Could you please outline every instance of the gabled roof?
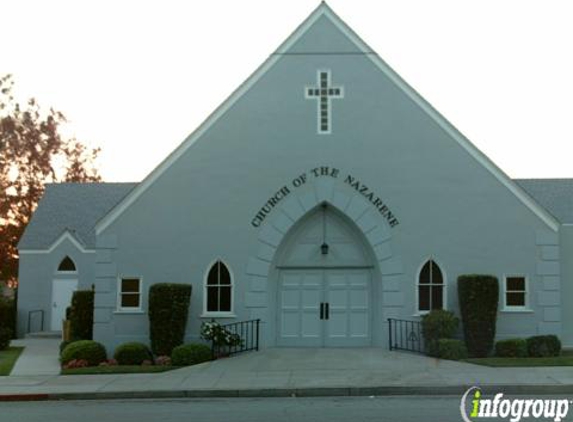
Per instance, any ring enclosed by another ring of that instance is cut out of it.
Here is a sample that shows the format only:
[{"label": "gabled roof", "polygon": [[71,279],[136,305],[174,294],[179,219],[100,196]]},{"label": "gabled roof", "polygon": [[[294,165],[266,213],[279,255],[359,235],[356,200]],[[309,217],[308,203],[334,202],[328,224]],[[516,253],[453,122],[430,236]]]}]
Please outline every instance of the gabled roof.
[{"label": "gabled roof", "polygon": [[534,199],[549,212],[559,221],[563,224],[573,224],[573,179],[513,179],[520,186]]},{"label": "gabled roof", "polygon": [[[521,202],[552,230],[557,231],[559,223],[555,218],[521,189],[512,180],[426,101],[392,69],[334,13],[323,1],[282,45],[218,108],[161,163],[119,203],[97,223],[95,230],[98,235],[109,226],[128,208],[222,116],[284,55],[293,54],[358,54],[368,57],[376,67],[462,147],[465,151],[485,168]],[[333,42],[337,47],[336,52],[328,42]],[[325,33],[320,33],[321,27]]]},{"label": "gabled roof", "polygon": [[95,249],[95,234],[94,229],[96,222],[112,208],[138,184],[134,183],[63,183],[61,184],[47,184],[45,192],[24,233],[18,245],[18,250],[45,250],[49,248],[67,233],[86,249]]}]

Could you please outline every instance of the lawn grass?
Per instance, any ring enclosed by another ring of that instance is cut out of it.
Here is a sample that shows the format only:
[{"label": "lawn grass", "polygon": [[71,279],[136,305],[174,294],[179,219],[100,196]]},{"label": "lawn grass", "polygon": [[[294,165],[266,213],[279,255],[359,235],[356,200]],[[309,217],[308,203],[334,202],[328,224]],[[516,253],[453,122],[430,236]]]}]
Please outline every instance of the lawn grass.
[{"label": "lawn grass", "polygon": [[569,350],[562,352],[561,356],[555,357],[533,358],[534,357],[520,358],[502,358],[498,357],[480,358],[475,358],[465,359],[464,362],[475,364],[492,367],[533,367],[556,366],[573,366],[573,351]]},{"label": "lawn grass", "polygon": [[69,369],[61,369],[61,375],[86,375],[109,374],[118,374],[141,373],[158,373],[180,368],[176,366],[156,366],[150,365],[146,366],[128,365],[117,365],[113,366],[99,366],[79,368]]},{"label": "lawn grass", "polygon": [[5,376],[9,375],[13,367],[22,351],[23,351],[24,347],[8,347],[7,349],[0,351],[0,376]]}]

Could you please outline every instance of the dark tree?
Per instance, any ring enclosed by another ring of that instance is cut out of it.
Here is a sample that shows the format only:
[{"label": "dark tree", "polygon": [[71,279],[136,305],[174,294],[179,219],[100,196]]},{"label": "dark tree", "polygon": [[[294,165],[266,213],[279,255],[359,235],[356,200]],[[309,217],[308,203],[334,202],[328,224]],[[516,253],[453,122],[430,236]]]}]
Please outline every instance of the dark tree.
[{"label": "dark tree", "polygon": [[20,104],[13,96],[13,80],[11,75],[0,76],[0,280],[16,283],[17,277],[18,259],[16,245],[40,198],[44,191],[44,184],[51,182],[94,182],[102,180],[93,164],[100,149],[89,149],[74,138],[65,137],[61,132],[61,127],[66,121],[65,115],[53,109],[43,110],[33,98],[28,100],[25,104]]}]

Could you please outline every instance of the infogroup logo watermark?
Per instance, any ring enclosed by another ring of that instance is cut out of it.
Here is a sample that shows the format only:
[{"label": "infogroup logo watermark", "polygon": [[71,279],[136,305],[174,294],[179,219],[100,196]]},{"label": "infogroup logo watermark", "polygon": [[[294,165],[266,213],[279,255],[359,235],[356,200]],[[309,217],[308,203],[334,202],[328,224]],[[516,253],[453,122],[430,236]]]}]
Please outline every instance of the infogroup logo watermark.
[{"label": "infogroup logo watermark", "polygon": [[567,399],[512,398],[504,398],[504,393],[497,393],[491,398],[484,398],[481,390],[478,386],[473,386],[466,391],[462,397],[460,405],[460,410],[462,418],[465,422],[474,422],[491,418],[507,419],[511,422],[519,422],[523,420],[543,420],[559,422],[568,415],[569,407],[573,402]]}]

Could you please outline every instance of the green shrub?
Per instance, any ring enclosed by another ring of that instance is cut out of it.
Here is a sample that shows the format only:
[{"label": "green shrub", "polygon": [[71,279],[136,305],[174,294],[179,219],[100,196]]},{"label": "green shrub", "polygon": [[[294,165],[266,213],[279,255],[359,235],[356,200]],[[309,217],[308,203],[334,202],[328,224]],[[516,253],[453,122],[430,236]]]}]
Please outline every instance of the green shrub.
[{"label": "green shrub", "polygon": [[10,328],[6,327],[0,327],[0,350],[3,350],[8,348],[10,344],[12,337],[12,331]]},{"label": "green shrub", "polygon": [[119,365],[141,365],[144,361],[148,360],[152,360],[152,355],[150,350],[147,345],[139,342],[129,342],[121,345],[116,348],[114,354],[114,358]]},{"label": "green shrub", "polygon": [[455,360],[459,360],[467,358],[468,355],[467,350],[465,343],[461,340],[455,339],[450,339],[442,338],[437,341],[438,357],[442,359]]},{"label": "green shrub", "polygon": [[72,340],[91,340],[93,337],[93,325],[94,303],[94,291],[90,290],[84,291],[74,291],[72,298],[70,316],[70,335]]},{"label": "green shrub", "polygon": [[80,341],[75,341],[67,345],[62,352],[60,360],[63,365],[73,360],[86,360],[90,366],[96,366],[107,359],[107,354],[104,346],[99,343],[92,340],[78,340]]},{"label": "green shrub", "polygon": [[10,335],[10,339],[15,338],[16,330],[16,312],[17,314],[16,304],[14,299],[8,299],[0,296],[0,327],[3,327],[9,329]]},{"label": "green shrub", "polygon": [[212,358],[212,353],[211,348],[203,344],[199,344],[189,343],[191,344],[182,345],[174,348],[171,358],[172,358],[172,364],[176,366],[184,366],[193,365],[211,360]]},{"label": "green shrub", "polygon": [[561,352],[561,343],[558,337],[554,335],[542,335],[540,336],[535,336],[531,337],[526,340],[527,346],[527,350],[530,357],[550,357],[559,356]]},{"label": "green shrub", "polygon": [[495,336],[499,290],[498,280],[495,276],[483,275],[462,275],[458,277],[458,297],[463,327],[464,337],[468,352],[471,357],[487,357],[492,349]]},{"label": "green shrub", "polygon": [[459,324],[459,320],[452,312],[444,310],[433,310],[422,317],[422,332],[426,348],[428,355],[438,357],[438,341],[441,339],[451,339],[455,334]]},{"label": "green shrub", "polygon": [[515,338],[513,339],[509,339],[497,341],[495,344],[495,355],[498,357],[528,357],[527,345],[526,340],[521,338]]},{"label": "green shrub", "polygon": [[171,355],[173,349],[177,346],[183,344],[189,309],[190,300],[192,288],[187,284],[159,283],[151,286],[149,292],[149,312],[150,334],[151,349],[155,355]]},{"label": "green shrub", "polygon": [[70,344],[74,342],[74,340],[66,340],[61,342],[59,347],[60,355],[61,356],[63,352],[64,349]]}]

